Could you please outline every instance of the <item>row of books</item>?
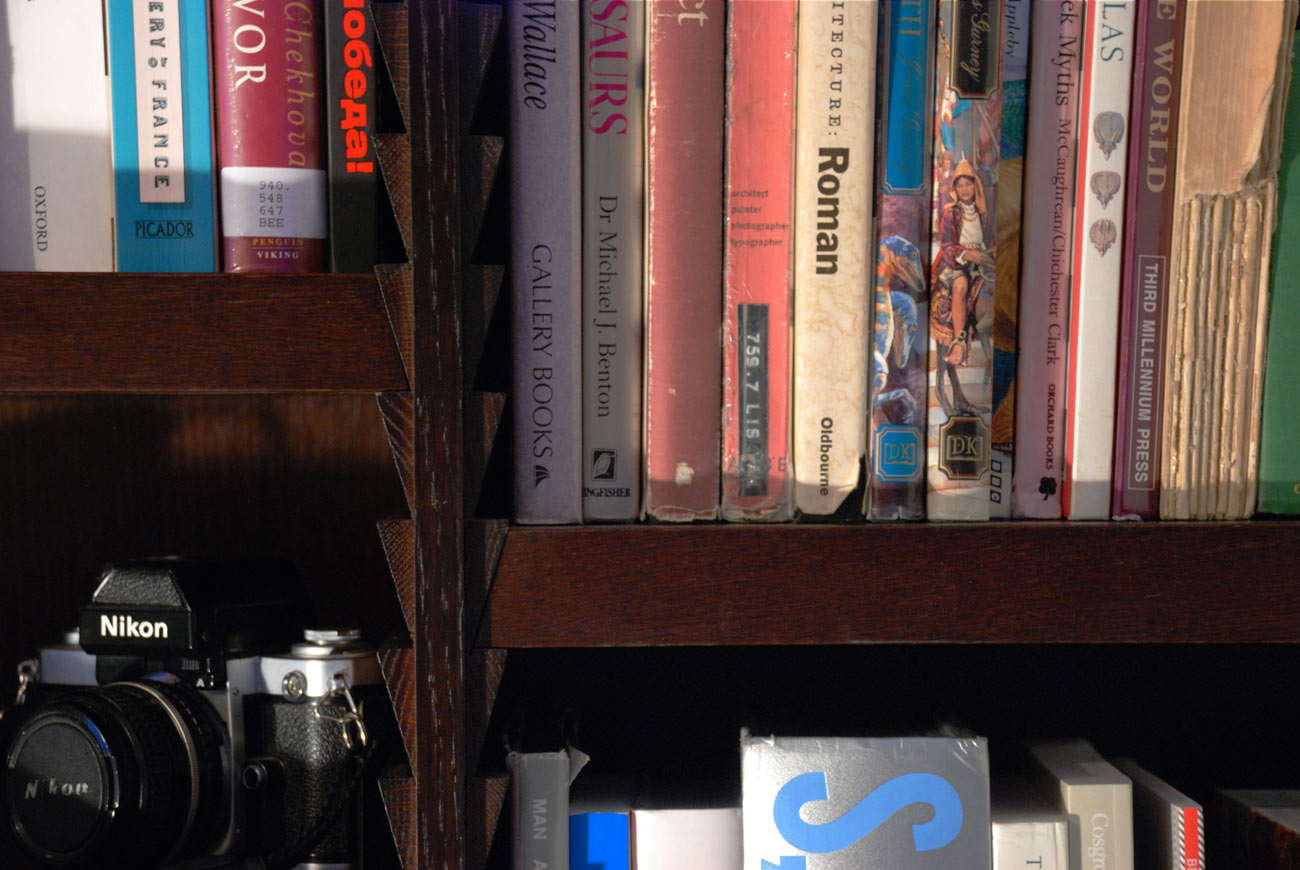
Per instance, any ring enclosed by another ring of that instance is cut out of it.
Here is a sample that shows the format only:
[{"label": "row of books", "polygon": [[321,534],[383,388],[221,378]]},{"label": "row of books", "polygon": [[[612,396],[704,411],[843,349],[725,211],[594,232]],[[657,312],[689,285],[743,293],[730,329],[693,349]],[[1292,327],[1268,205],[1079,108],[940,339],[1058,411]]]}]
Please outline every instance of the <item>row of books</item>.
[{"label": "row of books", "polygon": [[0,270],[171,272],[249,271],[266,272],[370,272],[378,258],[381,188],[375,142],[380,70],[371,0],[49,0],[6,0],[0,6],[0,150]]},{"label": "row of books", "polygon": [[[1272,231],[1300,233],[1278,186],[1297,7],[1295,2],[983,0],[506,0],[511,124],[514,512],[517,522],[773,520],[832,515],[894,520],[1235,518],[1256,511]],[[1281,434],[1295,417],[1280,398],[1275,429]]]},{"label": "row of books", "polygon": [[1085,740],[1027,741],[1025,766],[1014,774],[991,773],[987,741],[979,737],[831,738],[742,737],[741,742],[742,794],[738,805],[648,806],[631,796],[584,799],[569,788],[586,757],[567,751],[510,756],[513,820],[513,867],[517,870],[766,870],[770,868],[826,870],[872,867],[1032,870],[1203,870],[1208,839],[1222,838],[1211,850],[1225,868],[1295,867],[1300,854],[1300,790],[1218,789],[1207,809],[1131,758],[1105,759]]}]

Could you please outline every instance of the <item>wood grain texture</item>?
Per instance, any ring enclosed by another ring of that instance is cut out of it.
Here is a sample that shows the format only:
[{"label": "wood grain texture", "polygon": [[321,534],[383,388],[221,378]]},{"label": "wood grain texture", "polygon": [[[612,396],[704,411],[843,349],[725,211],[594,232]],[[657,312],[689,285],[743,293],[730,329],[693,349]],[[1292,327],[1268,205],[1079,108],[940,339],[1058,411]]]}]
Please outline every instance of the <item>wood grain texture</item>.
[{"label": "wood grain texture", "polygon": [[415,588],[416,580],[415,557],[415,523],[407,519],[379,520],[377,525],[384,553],[393,578],[400,606],[409,636],[416,637],[415,612]]},{"label": "wood grain texture", "polygon": [[415,411],[413,397],[409,391],[379,393],[377,399],[397,470],[402,483],[408,506],[413,514],[415,501],[414,470]]},{"label": "wood grain texture", "polygon": [[413,241],[411,233],[412,219],[411,138],[407,135],[387,133],[374,135],[376,149],[389,197],[408,257],[411,255]]},{"label": "wood grain texture", "polygon": [[380,788],[389,822],[397,847],[402,870],[421,870],[418,858],[419,827],[418,816],[418,789],[416,781],[412,778],[393,776],[381,780]]},{"label": "wood grain texture", "polygon": [[1294,566],[1300,559],[1300,523],[1258,521],[1226,524],[1140,523],[1037,523],[946,525],[817,526],[589,527],[510,530],[479,640],[480,645],[505,647],[796,644],[888,642],[1293,642],[1300,639],[1300,627],[1294,618]]},{"label": "wood grain texture", "polygon": [[478,770],[481,762],[480,756],[484,748],[484,738],[505,670],[507,651],[500,649],[480,649],[472,652],[466,661],[467,749],[471,770]]},{"label": "wood grain texture", "polygon": [[409,47],[409,17],[406,2],[380,2],[373,5],[377,36],[383,58],[398,101],[404,124],[410,128]]},{"label": "wood grain texture", "polygon": [[460,63],[460,128],[463,136],[475,132],[474,123],[481,102],[488,98],[496,82],[489,80],[489,73],[501,47],[503,13],[501,4],[493,2],[461,2],[461,14],[458,22]]},{"label": "wood grain texture", "polygon": [[[511,354],[509,315],[509,305],[504,305],[498,310],[505,274],[505,267],[499,263],[477,263],[466,266],[462,284],[465,301],[463,337],[467,364],[464,375],[465,388],[487,391],[508,389]],[[508,231],[506,226],[498,225],[492,231],[504,238]]]},{"label": "wood grain texture", "polygon": [[21,392],[108,391],[165,392],[382,391],[408,387],[374,277],[359,275],[175,275],[164,278],[131,274],[0,273],[0,391]]},{"label": "wood grain texture", "polygon": [[461,458],[464,449],[461,323],[462,228],[459,203],[460,57],[457,50],[459,14],[467,4],[428,0],[410,5],[411,89],[412,194],[416,377],[413,385],[416,411],[415,471],[417,564],[416,613],[417,729],[420,737],[414,773],[421,786],[418,804],[420,870],[463,870],[466,866],[464,675],[465,645],[463,634],[464,491]]},{"label": "wood grain texture", "polygon": [[409,382],[414,379],[413,348],[413,280],[410,264],[386,264],[376,266],[376,275],[380,290],[407,377]]},{"label": "wood grain texture", "polygon": [[379,650],[379,659],[402,739],[408,762],[417,757],[417,741],[414,650],[409,647],[389,646]]}]

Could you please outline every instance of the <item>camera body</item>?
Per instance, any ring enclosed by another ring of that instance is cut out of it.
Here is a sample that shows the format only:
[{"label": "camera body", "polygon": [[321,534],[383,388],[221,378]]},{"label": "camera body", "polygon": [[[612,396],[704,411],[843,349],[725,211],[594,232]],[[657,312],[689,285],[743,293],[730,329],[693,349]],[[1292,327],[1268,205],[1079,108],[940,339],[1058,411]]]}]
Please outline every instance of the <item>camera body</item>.
[{"label": "camera body", "polygon": [[218,563],[155,559],[108,566],[81,617],[80,628],[20,667],[25,688],[17,717],[6,716],[0,742],[0,775],[11,828],[21,846],[39,862],[52,866],[171,868],[230,866],[243,857],[295,858],[306,866],[360,867],[358,777],[366,735],[356,702],[383,686],[375,651],[361,644],[358,632],[303,629],[309,603],[295,572],[284,562],[265,560]]}]

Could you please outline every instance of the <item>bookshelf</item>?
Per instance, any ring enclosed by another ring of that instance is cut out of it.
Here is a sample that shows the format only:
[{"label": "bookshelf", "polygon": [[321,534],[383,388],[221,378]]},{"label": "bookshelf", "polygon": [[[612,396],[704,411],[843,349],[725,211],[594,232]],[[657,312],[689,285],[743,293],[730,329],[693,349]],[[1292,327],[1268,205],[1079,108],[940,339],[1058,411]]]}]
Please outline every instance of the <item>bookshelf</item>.
[{"label": "bookshelf", "polygon": [[[412,0],[386,4],[386,53],[399,93],[409,93],[407,178],[401,175],[403,141],[389,142],[389,180],[410,253],[410,272],[353,277],[1,275],[0,290],[0,549],[7,574],[0,583],[0,698],[13,696],[12,664],[53,639],[79,606],[102,560],[173,547],[198,552],[272,547],[298,561],[330,615],[357,620],[387,638],[380,654],[410,757],[382,783],[404,870],[499,868],[508,838],[496,835],[505,792],[498,747],[511,729],[545,733],[574,708],[586,711],[587,750],[600,758],[657,740],[647,764],[699,737],[671,763],[682,766],[734,751],[735,720],[783,726],[770,704],[809,688],[801,674],[825,674],[814,686],[829,693],[849,679],[863,683],[852,704],[805,710],[805,727],[848,727],[878,705],[906,704],[919,674],[949,673],[926,686],[970,701],[989,686],[974,712],[1007,734],[1019,725],[1088,731],[1122,741],[1141,705],[1187,704],[1164,742],[1149,733],[1136,744],[1172,756],[1178,741],[1207,740],[1218,749],[1212,773],[1263,769],[1266,743],[1289,724],[1268,697],[1288,691],[1300,647],[1300,609],[1290,585],[1300,553],[1300,523],[1261,521],[1225,524],[996,524],[992,525],[510,528],[501,505],[504,316],[500,296],[505,229],[500,9],[490,2]],[[1101,669],[1121,673],[1096,709],[1080,704],[1061,683],[1025,702],[1025,683],[1053,669],[1070,679]],[[715,714],[706,721],[646,712],[675,705]],[[1146,693],[1179,667],[1205,668]],[[1274,775],[1300,774],[1289,760]]]}]

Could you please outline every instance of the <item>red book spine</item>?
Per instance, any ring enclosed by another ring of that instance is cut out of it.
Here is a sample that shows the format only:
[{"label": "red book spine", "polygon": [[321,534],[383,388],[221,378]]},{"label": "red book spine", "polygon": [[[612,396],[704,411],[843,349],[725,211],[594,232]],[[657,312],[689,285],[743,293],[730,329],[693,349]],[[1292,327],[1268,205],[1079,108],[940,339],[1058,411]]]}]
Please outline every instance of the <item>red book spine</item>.
[{"label": "red book spine", "polygon": [[725,248],[723,517],[729,520],[786,520],[791,516],[789,452],[790,408],[794,117],[796,3],[792,0],[733,0],[730,9],[728,40]]},{"label": "red book spine", "polygon": [[1174,176],[1178,139],[1184,23],[1187,9],[1185,0],[1162,0],[1139,6],[1136,35],[1127,196],[1117,377],[1112,513],[1116,519],[1158,519],[1159,510],[1166,309],[1174,212]]},{"label": "red book spine", "polygon": [[722,385],[719,365],[722,300],[723,129],[726,29],[726,0],[699,0],[685,8],[676,0],[649,0],[647,7],[647,207],[645,513],[666,522],[716,519],[719,506]]},{"label": "red book spine", "polygon": [[323,270],[326,232],[326,184],[321,133],[320,8],[315,0],[276,3],[268,0],[214,0],[214,86],[216,98],[224,264],[225,271],[308,272]]}]

